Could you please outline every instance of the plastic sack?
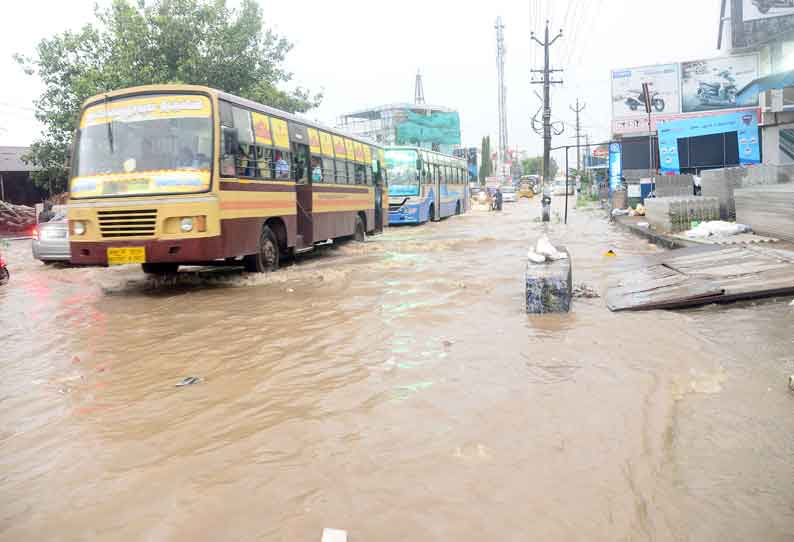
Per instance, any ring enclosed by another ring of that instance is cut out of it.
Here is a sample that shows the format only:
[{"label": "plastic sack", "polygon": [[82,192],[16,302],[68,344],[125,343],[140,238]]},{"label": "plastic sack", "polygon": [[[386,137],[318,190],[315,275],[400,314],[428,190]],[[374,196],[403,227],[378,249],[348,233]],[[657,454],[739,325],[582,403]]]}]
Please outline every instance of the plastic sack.
[{"label": "plastic sack", "polygon": [[722,237],[735,235],[751,231],[750,227],[746,225],[722,221],[709,221],[707,222],[702,222],[695,227],[685,232],[685,236],[692,239],[705,238],[713,236],[718,236]]}]

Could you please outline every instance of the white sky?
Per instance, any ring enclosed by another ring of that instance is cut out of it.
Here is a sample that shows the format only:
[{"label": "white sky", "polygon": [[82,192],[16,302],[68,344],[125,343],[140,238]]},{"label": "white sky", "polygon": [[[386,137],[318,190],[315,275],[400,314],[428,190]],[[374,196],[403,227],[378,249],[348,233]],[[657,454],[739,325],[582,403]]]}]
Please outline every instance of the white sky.
[{"label": "white sky", "polygon": [[[499,14],[505,23],[508,136],[510,146],[539,153],[542,140],[530,128],[530,119],[540,104],[533,92],[542,88],[529,83],[531,67],[541,68],[542,48],[530,44],[529,31],[542,32],[542,20],[549,18],[555,31],[563,26],[564,36],[552,47],[552,64],[565,69],[563,86],[552,91],[552,112],[554,118],[572,124],[575,116],[568,108],[579,96],[586,104],[582,124],[594,140],[608,138],[610,125],[610,69],[716,56],[720,0],[492,0],[481,2],[399,0],[395,2],[340,0],[333,2],[261,2],[267,23],[295,44],[286,64],[298,84],[325,91],[324,103],[309,115],[330,125],[341,113],[379,104],[413,100],[414,80],[417,69],[422,70],[426,102],[456,108],[460,113],[463,145],[478,146],[482,136],[490,134],[493,147],[498,132],[494,21]],[[11,57],[14,52],[31,53],[39,39],[67,29],[76,29],[92,19],[94,0],[5,2],[0,47],[0,145],[28,145],[41,130],[33,118],[33,101],[40,91],[39,82],[23,73]],[[567,126],[565,134],[554,139],[554,146],[572,142],[573,128]]]}]

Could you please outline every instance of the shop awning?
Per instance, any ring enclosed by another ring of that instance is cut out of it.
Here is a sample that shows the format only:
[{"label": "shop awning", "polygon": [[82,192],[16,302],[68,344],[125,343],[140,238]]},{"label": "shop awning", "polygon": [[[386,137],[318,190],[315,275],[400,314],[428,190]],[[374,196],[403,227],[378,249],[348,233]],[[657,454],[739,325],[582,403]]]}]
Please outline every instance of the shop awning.
[{"label": "shop awning", "polygon": [[775,89],[782,89],[788,87],[794,87],[794,70],[791,70],[762,77],[754,80],[745,86],[739,93],[736,100],[738,105],[748,105],[754,103],[757,97],[760,93]]}]

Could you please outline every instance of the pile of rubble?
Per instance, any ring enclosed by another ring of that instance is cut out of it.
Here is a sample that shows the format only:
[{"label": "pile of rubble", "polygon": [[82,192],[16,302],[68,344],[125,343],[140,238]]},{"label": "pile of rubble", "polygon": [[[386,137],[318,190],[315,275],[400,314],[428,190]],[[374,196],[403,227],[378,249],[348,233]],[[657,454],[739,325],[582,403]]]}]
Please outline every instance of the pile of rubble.
[{"label": "pile of rubble", "polygon": [[0,201],[0,234],[6,233],[19,233],[28,231],[35,226],[36,222],[35,209],[24,205],[15,205]]}]

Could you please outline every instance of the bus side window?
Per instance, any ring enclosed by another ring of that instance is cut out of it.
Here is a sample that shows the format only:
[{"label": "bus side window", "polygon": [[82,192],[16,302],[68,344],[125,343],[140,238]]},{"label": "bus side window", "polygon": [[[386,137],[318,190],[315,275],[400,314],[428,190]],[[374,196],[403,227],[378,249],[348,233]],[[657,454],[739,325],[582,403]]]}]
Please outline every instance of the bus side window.
[{"label": "bus side window", "polygon": [[323,174],[322,159],[318,156],[311,156],[310,173],[312,183],[323,183]]},{"label": "bus side window", "polygon": [[337,184],[347,184],[347,177],[346,164],[344,160],[335,160],[335,180]]},{"label": "bus side window", "polygon": [[272,178],[280,180],[288,180],[290,177],[290,153],[282,150],[275,150],[271,168],[271,172]]},{"label": "bus side window", "polygon": [[335,173],[334,160],[330,158],[325,157],[321,159],[321,167],[322,169],[324,182],[329,183],[335,183]]},{"label": "bus side window", "polygon": [[238,177],[247,178],[251,178],[255,176],[256,162],[256,155],[254,135],[250,111],[232,105],[232,116],[238,139],[238,147],[235,153],[235,158],[236,172]]},{"label": "bus side window", "polygon": [[255,177],[262,179],[273,179],[273,149],[260,145],[256,145],[256,160]]},{"label": "bus side window", "polygon": [[361,164],[354,164],[355,176],[355,184],[360,185],[366,183],[365,176],[365,171],[366,167]]}]

